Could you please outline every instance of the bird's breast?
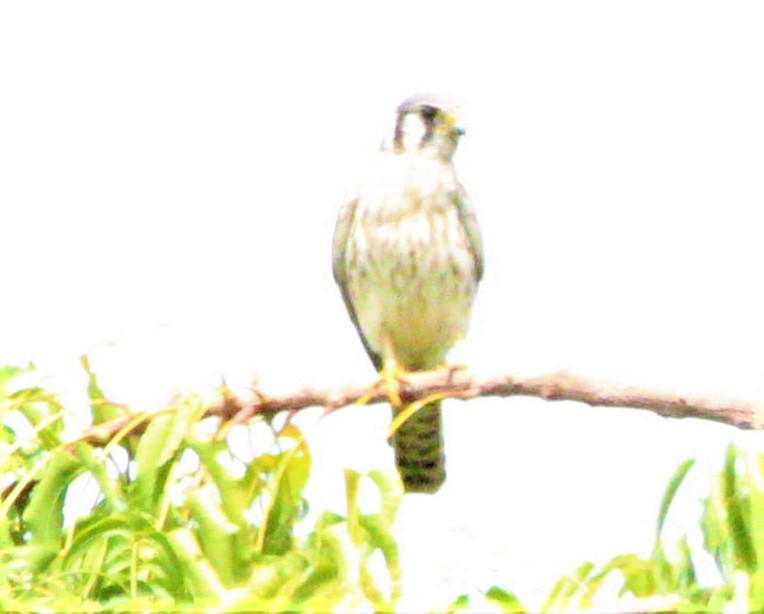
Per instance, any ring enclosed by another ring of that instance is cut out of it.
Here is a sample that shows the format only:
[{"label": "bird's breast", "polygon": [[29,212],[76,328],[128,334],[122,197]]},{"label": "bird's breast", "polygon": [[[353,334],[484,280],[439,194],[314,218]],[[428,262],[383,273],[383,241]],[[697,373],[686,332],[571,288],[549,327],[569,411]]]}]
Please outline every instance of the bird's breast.
[{"label": "bird's breast", "polygon": [[458,185],[452,173],[444,173],[438,182],[425,173],[391,183],[377,185],[373,191],[361,195],[348,245],[348,265],[353,272],[348,287],[360,324],[369,343],[377,352],[382,353],[386,342],[393,347],[399,361],[411,367],[439,365],[449,348],[465,333],[477,282],[476,265],[456,203]]}]

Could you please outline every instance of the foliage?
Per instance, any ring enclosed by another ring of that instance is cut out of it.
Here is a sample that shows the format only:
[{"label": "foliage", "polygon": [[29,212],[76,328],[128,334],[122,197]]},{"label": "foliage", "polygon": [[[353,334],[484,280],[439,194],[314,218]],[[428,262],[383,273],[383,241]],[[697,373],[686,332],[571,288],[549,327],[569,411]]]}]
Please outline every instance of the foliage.
[{"label": "foliage", "polygon": [[[743,451],[730,444],[722,470],[714,480],[709,494],[703,501],[700,529],[703,537],[703,549],[699,552],[691,546],[687,535],[681,535],[675,544],[664,536],[664,527],[676,495],[695,462],[689,459],[680,465],[667,485],[657,518],[654,546],[650,557],[643,558],[635,554],[617,555],[600,568],[589,562],[582,563],[571,575],[561,578],[556,584],[543,607],[542,612],[602,611],[603,605],[597,600],[607,581],[615,578],[621,580],[617,600],[608,604],[606,610],[652,612],[764,612],[764,499],[764,454]],[[700,574],[699,564],[709,560],[716,573]],[[718,581],[710,585],[698,581],[701,575],[718,577]],[[522,609],[511,603],[504,611],[513,612]]]},{"label": "foliage", "polygon": [[[33,366],[0,368],[0,611],[287,611],[394,610],[401,596],[398,548],[391,529],[401,498],[400,484],[379,472],[345,472],[346,508],[343,515],[325,510],[311,526],[305,525],[308,508],[303,493],[311,468],[310,452],[299,429],[289,422],[257,416],[249,426],[234,425],[206,415],[206,406],[198,397],[187,396],[152,414],[137,413],[107,400],[87,362],[83,358],[92,428],[77,441],[64,440],[69,415],[56,395],[23,382],[35,373]],[[603,600],[612,599],[604,609],[650,612],[764,611],[764,456],[729,446],[723,466],[703,502],[700,523],[702,546],[693,546],[687,534],[671,541],[665,531],[666,521],[694,461],[685,461],[670,479],[658,511],[652,555],[620,554],[601,567],[586,561],[556,583],[543,606],[542,612],[603,610]],[[494,586],[479,596],[481,611],[528,612],[514,592]],[[474,611],[476,597],[464,593],[442,609],[451,612]],[[364,487],[377,491],[380,503],[372,512],[365,511],[360,504]],[[244,431],[251,436],[252,453],[242,458],[232,441]],[[712,567],[717,580],[700,582],[703,559]],[[268,434],[263,445],[254,445],[253,432]]]},{"label": "foliage", "polygon": [[[247,428],[223,423],[217,418],[204,417],[206,405],[197,397],[186,397],[153,414],[136,414],[107,400],[85,359],[92,429],[122,420],[122,428],[100,440],[93,436],[67,442],[62,439],[68,417],[57,396],[34,386],[19,387],[20,377],[34,369],[0,368],[0,472],[3,497],[0,503],[0,610],[139,611],[211,609],[217,611],[323,611],[357,609],[391,610],[399,597],[400,574],[397,547],[390,530],[401,496],[399,483],[375,471],[366,476],[346,471],[347,508],[344,516],[325,511],[301,538],[296,530],[309,509],[302,495],[312,466],[309,450],[299,429],[288,421],[277,427],[274,422],[258,417],[252,427],[268,432],[268,445],[248,458],[237,457],[230,442],[235,431]],[[361,512],[359,490],[364,481],[378,490],[381,503],[376,511]],[[384,566],[372,574],[370,562],[381,554]]]}]

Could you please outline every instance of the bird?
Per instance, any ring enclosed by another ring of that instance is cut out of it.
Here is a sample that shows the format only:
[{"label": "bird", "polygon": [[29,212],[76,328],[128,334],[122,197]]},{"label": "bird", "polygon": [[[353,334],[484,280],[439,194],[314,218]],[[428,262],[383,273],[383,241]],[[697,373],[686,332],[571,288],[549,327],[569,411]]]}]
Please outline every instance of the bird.
[{"label": "bird", "polygon": [[[464,131],[458,120],[459,111],[453,103],[433,94],[417,94],[406,99],[397,107],[393,138],[383,144],[341,209],[335,227],[332,252],[333,275],[349,315],[374,366],[389,387],[406,373],[444,368],[447,353],[467,332],[472,306],[484,269],[482,239],[474,207],[457,177],[453,157]],[[433,400],[411,415],[391,436],[396,465],[406,493],[435,493],[446,479],[440,400]],[[404,410],[397,391],[389,392],[394,417]]]}]

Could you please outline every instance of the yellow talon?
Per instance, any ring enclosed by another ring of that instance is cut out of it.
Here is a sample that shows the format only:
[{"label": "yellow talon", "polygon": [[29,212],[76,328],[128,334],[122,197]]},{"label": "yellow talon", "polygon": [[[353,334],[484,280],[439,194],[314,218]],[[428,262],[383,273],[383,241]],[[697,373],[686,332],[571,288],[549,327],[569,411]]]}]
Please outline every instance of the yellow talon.
[{"label": "yellow talon", "polygon": [[400,395],[400,384],[399,379],[406,374],[405,370],[401,369],[398,364],[394,359],[384,361],[382,369],[379,372],[379,378],[369,390],[354,403],[358,405],[364,405],[368,403],[370,399],[381,392],[380,387],[383,384],[391,404],[396,408],[400,408],[404,405]]}]

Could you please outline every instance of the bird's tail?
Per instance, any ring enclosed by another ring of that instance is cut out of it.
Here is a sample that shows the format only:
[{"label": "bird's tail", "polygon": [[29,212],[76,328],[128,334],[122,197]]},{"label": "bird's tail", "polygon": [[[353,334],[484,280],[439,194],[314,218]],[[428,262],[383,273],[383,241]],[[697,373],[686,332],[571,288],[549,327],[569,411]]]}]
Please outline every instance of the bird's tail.
[{"label": "bird's tail", "polygon": [[[396,464],[406,492],[425,493],[435,493],[445,481],[445,459],[442,433],[440,400],[424,406],[411,416],[398,428],[393,437]],[[394,415],[401,411],[394,409]]]}]

